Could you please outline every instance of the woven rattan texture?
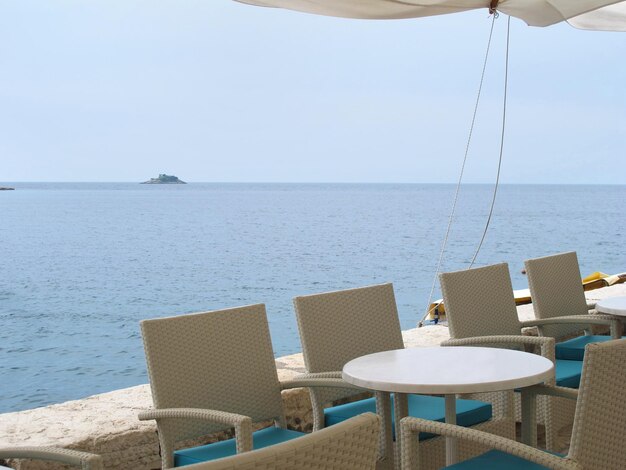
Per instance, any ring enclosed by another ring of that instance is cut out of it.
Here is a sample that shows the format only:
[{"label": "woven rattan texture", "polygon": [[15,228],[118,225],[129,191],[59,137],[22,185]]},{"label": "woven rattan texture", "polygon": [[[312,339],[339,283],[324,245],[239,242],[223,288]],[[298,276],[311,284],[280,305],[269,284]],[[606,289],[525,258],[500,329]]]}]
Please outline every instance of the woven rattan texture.
[{"label": "woven rattan texture", "polygon": [[[548,338],[539,338],[531,339],[527,336],[522,336],[521,326],[514,301],[514,296],[507,263],[493,265],[474,269],[448,273],[441,273],[440,277],[444,300],[452,340],[467,338],[476,345],[485,345],[524,350],[531,343],[545,343]],[[538,404],[538,422],[546,426],[546,441],[548,450],[561,451],[561,446],[558,440],[558,433],[561,428],[572,424],[574,416],[574,408],[571,403],[561,398],[553,397],[540,397]],[[544,344],[541,348],[541,354],[554,362],[554,341],[551,337],[549,351]],[[520,418],[519,396],[516,396],[516,418]],[[495,342],[499,335],[505,341]],[[518,336],[515,338],[511,337],[509,342],[505,336]],[[463,345],[458,343],[451,341],[450,344]]]},{"label": "woven rattan texture", "polygon": [[[179,420],[172,418],[157,420],[159,435],[166,465],[171,465],[171,447],[175,441],[201,436],[232,427],[232,420],[225,412],[248,416],[254,421],[273,419],[282,425],[284,420],[280,390],[264,305],[258,305],[160,319],[144,320],[141,324],[149,376],[155,409],[191,409],[182,413]],[[203,413],[218,422],[209,422],[194,410],[218,410],[218,413]],[[242,429],[249,429],[249,425],[241,422]]]},{"label": "woven rattan texture", "polygon": [[[415,439],[415,435],[420,432],[427,432],[459,438],[459,447],[468,442],[473,442],[487,448],[493,448],[516,455],[552,469],[567,470],[581,470],[580,466],[573,462],[523,444],[514,440],[469,428],[465,428],[442,423],[409,417],[402,420],[401,427],[402,453],[401,466],[402,470],[423,470],[424,467],[421,462],[422,443]],[[588,467],[593,470],[601,467]],[[460,460],[466,460],[461,455]],[[499,468],[494,466],[484,468]]]},{"label": "woven rattan texture", "polygon": [[323,430],[288,442],[212,462],[188,466],[189,470],[285,470],[298,469],[341,470],[373,470],[376,465],[377,444],[380,428],[380,418],[372,413],[366,413]]},{"label": "woven rattan texture", "polygon": [[[404,348],[392,284],[382,284],[368,287],[297,297],[294,301],[306,364],[318,375],[339,377],[344,364],[355,357],[385,350]],[[481,394],[470,398],[481,399],[492,402],[494,420],[479,424],[476,428],[508,437],[514,436],[511,393]],[[356,394],[354,390],[310,389],[317,430],[323,426],[323,406],[335,399]],[[445,464],[445,440],[435,438],[423,442],[421,460],[426,469],[436,469]],[[385,464],[389,465],[392,461],[390,422],[387,422],[381,437],[381,455],[386,455]],[[471,443],[460,450],[467,457],[482,452],[484,448]],[[385,411],[381,405],[381,394],[377,394],[381,414]]]},{"label": "woven rattan texture", "polygon": [[[440,437],[437,437],[421,441],[420,446],[421,450],[419,460],[421,470],[434,470],[439,469],[445,466],[446,459],[445,450],[445,439]],[[515,436],[515,424],[503,419],[496,419],[473,426],[469,429],[484,431],[492,435],[513,439]],[[487,451],[488,447],[476,442],[460,442],[458,447],[459,459],[467,459]]]},{"label": "woven rattan texture", "polygon": [[584,469],[623,470],[626,466],[626,407],[624,401],[626,386],[626,375],[624,368],[626,361],[626,340],[615,340],[604,343],[589,344],[586,349],[582,377],[573,430],[569,456],[582,464]]},{"label": "woven rattan texture", "polygon": [[479,336],[502,335],[519,335],[521,330],[507,263],[493,265],[474,269],[439,274],[451,338],[463,338]]},{"label": "woven rattan texture", "polygon": [[384,284],[374,286],[296,297],[294,301],[306,368],[310,372],[340,371],[345,363],[359,356],[382,351],[404,347],[392,284]]},{"label": "woven rattan texture", "polygon": [[[293,300],[302,346],[305,365],[309,373],[340,372],[346,362],[360,356],[381,351],[404,348],[392,283],[379,285],[297,297]],[[327,403],[356,395],[354,390],[321,388],[310,391],[314,409],[315,430],[322,427],[323,406]]]},{"label": "woven rattan texture", "polygon": [[406,418],[401,422],[402,460],[402,470],[422,469],[419,457],[421,444],[413,436],[419,432],[431,432],[475,442],[513,454],[553,469],[602,470],[623,470],[626,466],[626,409],[623,405],[623,392],[626,387],[626,376],[623,372],[623,367],[626,362],[626,340],[615,340],[602,343],[588,344],[585,355],[582,378],[576,406],[576,414],[572,434],[570,450],[566,458],[559,457],[517,442],[466,428],[412,418]]},{"label": "woven rattan texture", "polygon": [[[525,265],[534,310],[536,317],[541,319],[572,315],[588,315],[588,308],[583,288],[582,286],[578,260],[575,251],[561,254],[526,260]],[[571,334],[584,329],[585,325],[558,324],[538,327],[543,335],[554,337],[558,340]]]},{"label": "woven rattan texture", "polygon": [[31,459],[60,462],[80,468],[84,470],[102,470],[102,460],[100,456],[84,452],[68,449],[52,447],[30,447],[14,447],[0,448],[0,460],[5,459]]}]

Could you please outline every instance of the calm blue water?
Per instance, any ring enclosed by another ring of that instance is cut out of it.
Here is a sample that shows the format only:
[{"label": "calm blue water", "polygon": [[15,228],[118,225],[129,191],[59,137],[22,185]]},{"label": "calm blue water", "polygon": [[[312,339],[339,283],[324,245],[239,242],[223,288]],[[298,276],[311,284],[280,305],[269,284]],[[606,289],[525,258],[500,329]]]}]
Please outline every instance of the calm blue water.
[{"label": "calm blue water", "polygon": [[[21,410],[147,382],[138,322],[142,319],[263,302],[267,305],[276,356],[299,351],[299,338],[290,299],[297,295],[393,281],[403,328],[413,328],[425,309],[454,188],[449,185],[206,184],[155,186],[132,184],[75,184],[12,183],[18,190],[0,193],[0,411]],[[583,274],[598,270],[611,273],[626,271],[624,247],[626,186],[502,186],[492,224],[477,264],[509,261],[515,288],[527,287],[520,270],[524,259],[567,250],[577,250]],[[464,187],[443,270],[465,268],[482,231],[491,196],[491,187],[478,185]]]}]

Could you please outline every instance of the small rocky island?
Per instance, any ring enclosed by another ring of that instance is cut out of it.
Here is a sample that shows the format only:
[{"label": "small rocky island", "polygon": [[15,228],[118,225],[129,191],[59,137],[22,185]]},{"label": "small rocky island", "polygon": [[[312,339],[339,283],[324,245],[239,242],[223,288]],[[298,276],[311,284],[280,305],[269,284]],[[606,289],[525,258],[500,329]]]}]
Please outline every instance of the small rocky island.
[{"label": "small rocky island", "polygon": [[5,190],[13,190],[16,188],[10,187],[0,187],[0,191]]},{"label": "small rocky island", "polygon": [[150,180],[140,183],[143,184],[188,184],[183,181],[178,179],[178,177],[171,175],[163,174],[159,174],[158,178],[151,178]]}]

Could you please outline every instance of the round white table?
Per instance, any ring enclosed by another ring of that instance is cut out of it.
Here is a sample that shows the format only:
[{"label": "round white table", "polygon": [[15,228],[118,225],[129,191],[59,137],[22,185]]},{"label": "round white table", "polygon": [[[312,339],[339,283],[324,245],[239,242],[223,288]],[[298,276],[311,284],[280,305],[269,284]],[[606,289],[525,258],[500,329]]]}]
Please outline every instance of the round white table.
[{"label": "round white table", "polygon": [[619,316],[626,316],[626,296],[621,296],[617,297],[612,297],[601,300],[597,302],[595,308],[598,312],[608,314]]},{"label": "round white table", "polygon": [[[349,361],[343,368],[342,378],[351,384],[377,391],[395,393],[396,426],[397,446],[399,442],[399,421],[409,413],[405,394],[445,394],[445,417],[447,423],[456,424],[456,394],[511,390],[541,383],[554,377],[554,366],[550,360],[538,355],[513,350],[481,347],[433,347],[403,349],[381,352],[360,357]],[[458,459],[456,439],[446,437],[446,457],[447,465],[453,465]]]}]

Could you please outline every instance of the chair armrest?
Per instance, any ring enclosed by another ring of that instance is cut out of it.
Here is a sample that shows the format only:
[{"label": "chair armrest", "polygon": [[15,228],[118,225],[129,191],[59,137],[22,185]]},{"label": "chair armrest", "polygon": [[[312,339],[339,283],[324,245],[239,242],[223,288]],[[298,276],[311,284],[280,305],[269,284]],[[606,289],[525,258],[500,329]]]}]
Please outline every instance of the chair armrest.
[{"label": "chair armrest", "polygon": [[327,371],[329,372],[308,373],[300,374],[293,379],[280,382],[281,386],[281,390],[304,387],[320,387],[343,388],[351,388],[357,390],[364,390],[363,388],[350,384],[343,380],[342,375],[342,371]]},{"label": "chair armrest", "polygon": [[555,360],[554,351],[555,339],[550,337],[542,337],[519,335],[494,335],[490,336],[472,337],[456,339],[450,339],[441,343],[441,346],[495,346],[499,345],[510,346],[539,346],[541,350],[541,355],[553,361]]},{"label": "chair armrest", "polygon": [[574,324],[597,325],[601,325],[610,326],[611,335],[613,339],[620,339],[620,321],[613,316],[595,313],[596,314],[580,315],[574,315],[555,317],[550,318],[529,320],[521,322],[523,327],[528,327],[535,326],[539,327],[552,324]]},{"label": "chair armrest", "polygon": [[342,379],[340,378],[307,377],[298,377],[294,379],[280,382],[281,390],[305,387],[322,387],[345,388],[352,388],[356,390],[364,390],[363,388],[350,384]]},{"label": "chair armrest", "polygon": [[[350,384],[342,379],[342,371],[328,371],[330,372],[308,373],[298,375],[295,379],[287,381],[281,382],[281,389],[285,389],[297,387],[305,387],[314,389],[317,387],[328,387],[332,388],[353,389],[360,392],[370,392],[372,391]],[[389,393],[383,392],[375,392],[377,413],[381,418],[382,422],[381,429],[381,436],[379,454],[379,458],[383,460],[389,458],[388,453],[393,447],[391,424],[391,405]],[[313,396],[314,390],[310,390],[312,399],[314,424],[313,431],[318,431],[324,427],[324,415],[322,403],[317,402]]]},{"label": "chair armrest", "polygon": [[153,409],[140,412],[138,416],[140,420],[149,420],[153,419],[158,421],[165,419],[196,419],[229,426],[235,428],[235,433],[237,453],[248,451],[252,450],[252,419],[244,415],[216,410],[191,408],[166,408],[162,409]]},{"label": "chair armrest", "polygon": [[555,341],[549,341],[550,338],[546,337],[541,337],[522,335],[493,335],[489,336],[470,337],[455,339],[449,339],[442,342],[440,346],[484,346],[488,344],[531,345],[536,345],[540,346],[545,345]]},{"label": "chair armrest", "polygon": [[551,385],[538,384],[533,386],[526,387],[522,390],[526,393],[534,395],[546,395],[565,398],[568,399],[577,400],[578,396],[578,389],[575,389]]},{"label": "chair armrest", "polygon": [[305,387],[309,390],[313,411],[314,431],[324,428],[325,421],[324,412],[325,405],[345,396],[341,390],[344,389],[347,394],[355,395],[372,391],[350,384],[342,379],[342,371],[326,371],[324,372],[308,373],[300,374],[290,381],[281,382],[281,389],[285,389],[297,387]]},{"label": "chair armrest", "polygon": [[248,420],[252,419],[244,415],[216,410],[191,408],[165,408],[163,409],[155,409],[143,411],[139,413],[139,419],[143,420],[175,418],[178,419],[194,419],[203,420],[225,425],[236,426]]},{"label": "chair armrest", "polygon": [[419,441],[414,434],[424,432],[473,441],[488,447],[508,453],[556,470],[582,470],[582,466],[574,461],[554,455],[510,439],[474,429],[443,423],[416,418],[408,417],[401,420],[402,470],[409,470],[415,467],[419,450]]},{"label": "chair armrest", "polygon": [[0,448],[0,459],[34,459],[60,462],[80,467],[84,470],[102,470],[102,457],[98,455],[90,453],[69,449],[53,447],[20,446],[18,447],[8,447]]},{"label": "chair armrest", "polygon": [[295,377],[295,380],[313,378],[337,378],[342,379],[342,371],[326,371],[328,372],[308,373],[301,374]]}]

